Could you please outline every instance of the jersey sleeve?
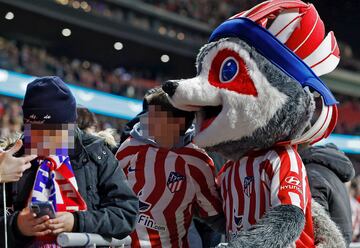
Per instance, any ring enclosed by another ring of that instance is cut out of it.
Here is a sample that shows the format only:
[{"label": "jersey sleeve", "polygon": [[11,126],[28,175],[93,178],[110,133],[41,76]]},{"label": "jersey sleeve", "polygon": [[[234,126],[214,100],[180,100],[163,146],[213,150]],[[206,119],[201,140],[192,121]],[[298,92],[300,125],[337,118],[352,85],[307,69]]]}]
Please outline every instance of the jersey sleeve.
[{"label": "jersey sleeve", "polygon": [[225,173],[228,168],[229,167],[234,163],[231,161],[227,161],[220,169],[216,177],[216,185],[219,191],[221,188],[221,184],[224,179]]},{"label": "jersey sleeve", "polygon": [[117,152],[115,156],[118,161],[118,164],[120,168],[124,170],[125,174],[127,174],[127,168],[130,164],[131,160],[132,160],[136,157],[138,153],[142,148],[148,146],[139,142],[132,138],[129,138],[123,142]]},{"label": "jersey sleeve", "polygon": [[199,148],[195,145],[191,143],[185,147],[178,149],[177,152],[181,157],[183,157],[187,164],[189,169],[192,183],[195,193],[195,201],[194,203],[196,210],[200,216],[200,217],[204,218],[217,215],[222,212],[222,206],[219,193],[215,181],[215,167],[212,159],[208,156],[204,150]]},{"label": "jersey sleeve", "polygon": [[204,218],[217,215],[222,212],[222,208],[221,201],[217,186],[215,180],[215,168],[213,163],[210,157],[207,163],[203,162],[202,164],[198,164],[198,166],[190,166],[191,170],[191,174],[193,179],[194,185],[196,191],[195,200],[195,205],[200,216],[200,217]]},{"label": "jersey sleeve", "polygon": [[291,147],[285,147],[275,150],[270,161],[273,170],[273,174],[271,180],[270,186],[271,196],[271,204],[273,208],[280,205],[293,205],[298,207],[302,209],[305,214],[307,200],[307,180],[305,168],[300,157],[297,152]]}]

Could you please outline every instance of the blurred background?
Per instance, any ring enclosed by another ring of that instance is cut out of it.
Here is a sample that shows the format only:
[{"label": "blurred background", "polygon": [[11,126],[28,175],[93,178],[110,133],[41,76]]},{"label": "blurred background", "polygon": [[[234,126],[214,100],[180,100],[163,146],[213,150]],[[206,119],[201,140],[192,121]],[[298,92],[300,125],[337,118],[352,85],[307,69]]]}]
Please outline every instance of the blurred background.
[{"label": "blurred background", "polygon": [[[21,129],[21,101],[28,83],[36,76],[55,75],[59,76],[69,83],[79,102],[95,113],[98,119],[98,129],[115,128],[119,134],[124,124],[141,110],[141,100],[146,90],[159,85],[167,79],[183,78],[195,76],[195,59],[199,49],[207,40],[212,29],[232,15],[249,8],[261,1],[247,0],[85,0],[0,0],[0,132],[2,137]],[[337,144],[352,160],[358,173],[360,172],[360,34],[357,29],[360,25],[360,0],[328,1],[313,1],[327,26],[327,31],[334,30],[340,44],[342,62],[337,70],[323,78],[339,100],[339,120],[335,133],[328,140]]]}]

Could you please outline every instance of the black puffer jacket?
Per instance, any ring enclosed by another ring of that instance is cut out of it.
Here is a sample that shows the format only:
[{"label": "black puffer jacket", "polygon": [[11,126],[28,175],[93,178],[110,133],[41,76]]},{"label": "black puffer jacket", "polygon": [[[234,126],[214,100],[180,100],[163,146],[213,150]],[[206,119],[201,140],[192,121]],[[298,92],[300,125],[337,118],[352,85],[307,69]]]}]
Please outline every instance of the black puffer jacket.
[{"label": "black puffer jacket", "polygon": [[333,144],[328,144],[324,146],[314,147],[307,148],[299,153],[305,165],[307,172],[312,196],[316,201],[322,205],[329,214],[331,218],[337,225],[340,229],[348,245],[350,244],[352,235],[352,228],[351,211],[348,193],[345,187],[344,183],[349,181],[353,178],[355,174],[353,166],[351,162],[343,152],[339,151],[337,147]]},{"label": "black puffer jacket", "polygon": [[[87,204],[88,210],[74,213],[75,221],[74,232],[98,233],[104,236],[113,237],[121,239],[130,234],[134,228],[136,219],[138,212],[138,201],[136,196],[129,187],[122,170],[118,168],[118,163],[114,156],[106,145],[102,139],[86,134],[77,129],[77,137],[75,140],[75,154],[70,159],[78,185],[79,191]],[[20,234],[16,223],[18,213],[27,205],[27,201],[33,186],[37,168],[34,164],[30,169],[26,171],[18,183],[7,184],[7,190],[9,198],[7,205],[13,207],[14,213],[8,216],[8,235],[10,247],[25,247],[27,243],[31,242],[31,238],[26,237]],[[0,226],[0,230],[2,239],[0,244],[3,244],[3,217],[1,217]]]}]

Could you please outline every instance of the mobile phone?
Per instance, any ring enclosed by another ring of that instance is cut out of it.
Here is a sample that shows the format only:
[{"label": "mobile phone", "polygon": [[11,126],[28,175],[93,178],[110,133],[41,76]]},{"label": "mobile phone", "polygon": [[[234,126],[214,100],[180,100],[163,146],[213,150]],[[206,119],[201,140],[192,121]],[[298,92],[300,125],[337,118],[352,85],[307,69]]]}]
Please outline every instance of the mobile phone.
[{"label": "mobile phone", "polygon": [[30,207],[31,211],[37,215],[37,218],[40,217],[47,215],[52,219],[56,217],[55,212],[53,205],[51,201],[47,201],[43,202],[39,201],[40,202],[32,202],[30,205]]}]

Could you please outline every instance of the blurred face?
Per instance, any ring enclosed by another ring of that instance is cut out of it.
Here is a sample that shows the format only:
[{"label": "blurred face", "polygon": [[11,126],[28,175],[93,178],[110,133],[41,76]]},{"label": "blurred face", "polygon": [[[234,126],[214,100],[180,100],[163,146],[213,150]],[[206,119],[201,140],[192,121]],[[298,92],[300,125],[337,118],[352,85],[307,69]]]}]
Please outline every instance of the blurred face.
[{"label": "blurred face", "polygon": [[150,105],[148,112],[148,118],[144,120],[148,131],[150,136],[152,137],[161,145],[165,147],[171,147],[178,142],[180,137],[181,131],[185,129],[185,118],[179,117],[173,117],[172,114],[166,111],[162,110],[160,106],[154,105]]},{"label": "blurred face", "polygon": [[47,157],[52,155],[61,156],[67,156],[72,154],[74,149],[74,136],[75,124],[33,124],[29,123],[24,125],[25,147],[25,153],[28,155],[34,155]]}]

